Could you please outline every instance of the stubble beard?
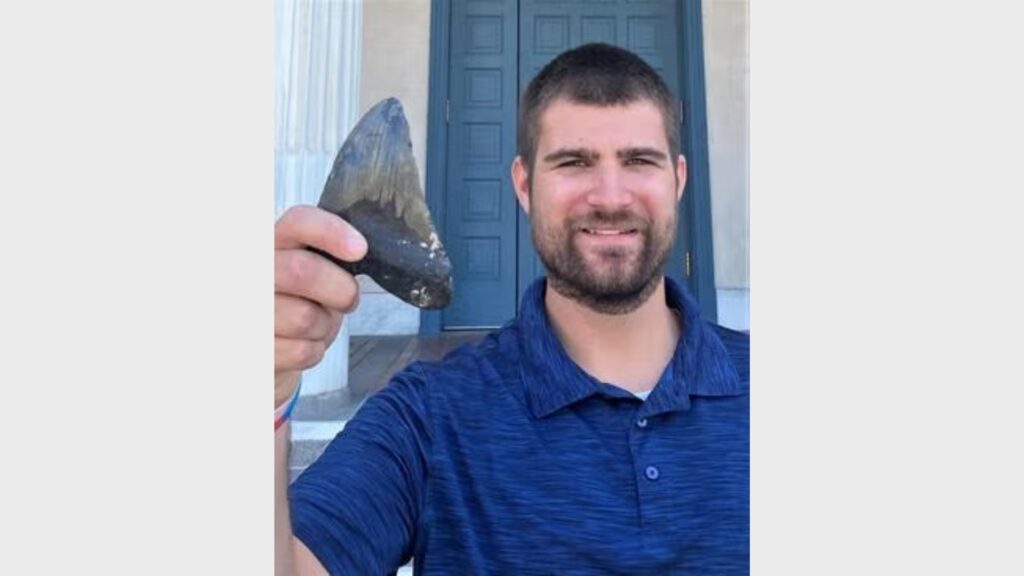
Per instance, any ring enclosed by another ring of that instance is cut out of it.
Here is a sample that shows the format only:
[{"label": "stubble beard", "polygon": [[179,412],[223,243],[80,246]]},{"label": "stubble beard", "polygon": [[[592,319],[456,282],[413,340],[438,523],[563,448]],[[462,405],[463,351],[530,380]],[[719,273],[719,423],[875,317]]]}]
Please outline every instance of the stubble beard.
[{"label": "stubble beard", "polygon": [[[548,274],[548,285],[562,296],[573,300],[599,313],[613,315],[625,314],[634,311],[648,300],[661,281],[665,264],[674,245],[677,213],[673,210],[672,217],[658,229],[657,224],[630,211],[593,211],[583,216],[569,219],[561,223],[547,223],[535,211],[531,216],[532,240]],[[600,225],[636,229],[641,240],[639,252],[631,248],[615,247],[603,248],[593,254],[601,261],[598,266],[591,266],[577,244],[576,238],[584,233],[579,229],[596,227]]]}]

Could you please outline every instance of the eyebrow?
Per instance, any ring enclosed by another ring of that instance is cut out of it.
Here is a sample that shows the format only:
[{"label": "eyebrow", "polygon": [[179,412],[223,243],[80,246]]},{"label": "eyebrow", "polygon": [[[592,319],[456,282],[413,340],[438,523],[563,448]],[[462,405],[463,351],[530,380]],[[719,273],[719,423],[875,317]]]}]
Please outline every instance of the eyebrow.
[{"label": "eyebrow", "polygon": [[660,150],[654,148],[644,147],[635,147],[619,150],[616,155],[620,159],[624,159],[640,157],[644,157],[665,162],[668,158],[667,154]]},{"label": "eyebrow", "polygon": [[543,162],[555,163],[563,160],[572,159],[577,159],[592,160],[596,159],[599,155],[591,151],[581,148],[562,148],[550,153],[543,157]]},{"label": "eyebrow", "polygon": [[[571,159],[581,159],[591,161],[595,160],[600,157],[598,153],[582,148],[561,148],[544,156],[542,160],[548,163],[556,163],[560,161]],[[617,151],[616,156],[620,159],[643,157],[661,161],[666,161],[668,157],[667,154],[658,149],[647,147],[632,147]]]}]

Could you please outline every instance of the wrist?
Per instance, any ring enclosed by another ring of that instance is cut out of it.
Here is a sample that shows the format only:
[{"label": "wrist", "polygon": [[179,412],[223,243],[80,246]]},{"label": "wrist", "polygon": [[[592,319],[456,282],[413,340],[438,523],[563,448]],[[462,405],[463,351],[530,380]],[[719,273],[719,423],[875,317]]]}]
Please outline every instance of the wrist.
[{"label": "wrist", "polygon": [[301,371],[288,371],[286,372],[275,372],[275,408],[276,408],[287,402],[293,395],[295,390],[299,384]]},{"label": "wrist", "polygon": [[275,409],[275,431],[279,429],[289,420],[300,395],[301,385],[301,380],[299,380],[296,385],[290,397],[282,403],[279,403]]}]

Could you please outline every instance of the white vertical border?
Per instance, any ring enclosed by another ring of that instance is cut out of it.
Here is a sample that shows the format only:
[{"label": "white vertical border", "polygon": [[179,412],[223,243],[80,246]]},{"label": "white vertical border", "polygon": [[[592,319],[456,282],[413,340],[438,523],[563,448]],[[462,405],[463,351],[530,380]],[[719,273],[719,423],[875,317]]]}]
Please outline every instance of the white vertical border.
[{"label": "white vertical border", "polygon": [[4,281],[0,285],[0,322],[4,418],[0,419],[0,447],[6,463],[0,499],[0,530],[7,535],[0,558],[0,574],[270,574],[273,569],[273,438],[270,425],[273,311],[270,290],[273,280],[273,9],[269,3],[76,1],[0,2],[0,67],[5,81],[0,103],[3,204],[0,231]]},{"label": "white vertical border", "polygon": [[1019,59],[1024,50],[1018,4],[989,2],[956,3],[892,1],[881,3],[795,1],[751,2],[751,281],[752,362],[751,366],[752,574],[1024,574],[1020,540],[1024,503],[1021,332],[1024,316],[1021,136],[1024,132],[1024,90]]}]

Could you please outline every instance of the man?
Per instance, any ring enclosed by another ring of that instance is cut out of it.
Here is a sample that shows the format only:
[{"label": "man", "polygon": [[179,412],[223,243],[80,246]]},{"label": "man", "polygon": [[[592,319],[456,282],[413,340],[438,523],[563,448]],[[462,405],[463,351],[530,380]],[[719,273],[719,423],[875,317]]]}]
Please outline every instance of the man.
[{"label": "man", "polygon": [[[559,55],[533,79],[520,104],[519,151],[511,170],[518,201],[530,218],[534,244],[549,274],[527,290],[518,318],[474,347],[463,348],[439,363],[413,363],[369,400],[318,460],[286,491],[287,426],[277,433],[277,557],[279,570],[291,573],[389,574],[413,557],[417,574],[739,574],[748,572],[748,336],[702,322],[696,302],[662,272],[672,247],[687,168],[679,149],[676,104],[659,76],[633,53],[606,45],[586,45]],[[294,390],[300,370],[314,365],[359,297],[355,282],[346,272],[300,247],[311,245],[350,261],[365,255],[365,241],[337,217],[306,206],[289,211],[276,225],[276,401],[282,405]]]}]

